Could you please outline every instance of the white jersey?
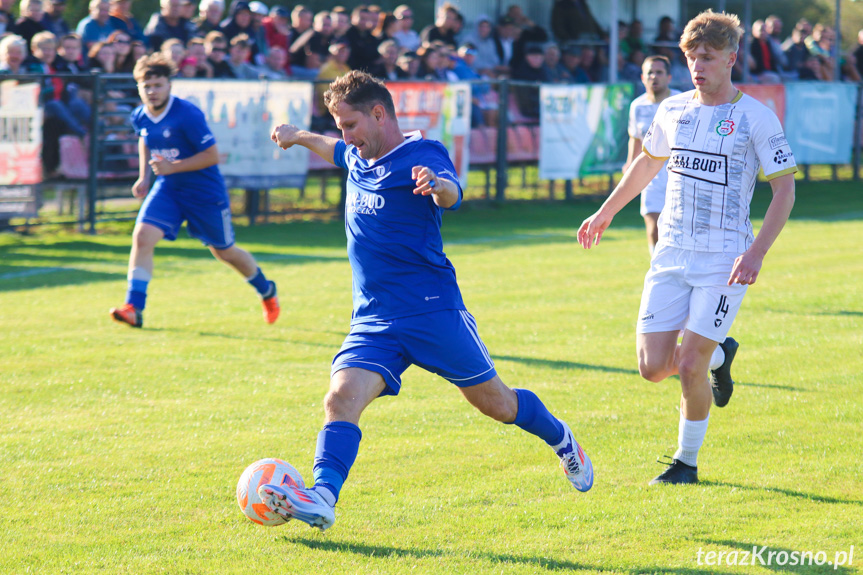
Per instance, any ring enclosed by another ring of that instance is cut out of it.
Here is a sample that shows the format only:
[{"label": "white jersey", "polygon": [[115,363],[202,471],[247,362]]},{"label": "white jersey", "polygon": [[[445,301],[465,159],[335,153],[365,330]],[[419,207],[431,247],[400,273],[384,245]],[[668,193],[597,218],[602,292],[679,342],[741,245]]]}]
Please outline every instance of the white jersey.
[{"label": "white jersey", "polygon": [[771,110],[750,96],[740,93],[728,104],[709,106],[701,104],[694,90],[663,100],[655,118],[643,141],[643,151],[655,159],[667,159],[668,184],[665,204],[659,219],[659,245],[668,245],[687,250],[743,254],[755,240],[748,213],[759,168],[763,169],[768,180],[798,171],[778,118]]},{"label": "white jersey", "polygon": [[[660,104],[649,99],[646,93],[634,99],[630,106],[629,113],[628,134],[632,139],[643,140],[655,116]],[[641,211],[642,215],[649,213],[659,213],[663,207],[668,177],[665,166],[641,193]],[[671,96],[681,93],[673,88],[670,92]]]}]

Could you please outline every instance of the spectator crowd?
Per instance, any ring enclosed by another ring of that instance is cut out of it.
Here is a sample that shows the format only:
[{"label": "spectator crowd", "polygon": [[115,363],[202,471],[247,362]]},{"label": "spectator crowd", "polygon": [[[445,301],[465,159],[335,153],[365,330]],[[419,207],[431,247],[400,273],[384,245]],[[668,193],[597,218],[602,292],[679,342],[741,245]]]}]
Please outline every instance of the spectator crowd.
[{"label": "spectator crowd", "polygon": [[[145,53],[162,50],[176,62],[181,77],[212,78],[331,80],[357,68],[386,80],[474,80],[507,78],[534,83],[599,83],[608,81],[608,34],[593,16],[586,0],[554,0],[549,31],[529,19],[518,4],[511,5],[499,19],[481,15],[469,23],[454,4],[446,3],[438,9],[434,23],[417,31],[411,5],[402,5],[389,12],[373,5],[359,5],[351,10],[339,6],[315,13],[305,5],[270,7],[259,1],[202,0],[197,6],[188,0],[161,0],[160,9],[143,24],[131,13],[132,0],[90,0],[88,16],[76,23],[67,21],[65,0],[20,0],[15,17],[15,0],[0,0],[0,74],[131,73],[134,63]],[[840,56],[834,46],[836,38],[833,28],[800,20],[785,38],[781,18],[773,16],[752,23],[748,53],[739,55],[733,80],[742,81],[747,66],[751,81],[766,83],[799,80],[859,82],[863,71],[863,29],[856,50]],[[654,53],[670,58],[674,86],[685,89],[691,86],[685,59],[677,46],[680,34],[670,16],[660,18],[653,41],[645,39],[642,21],[618,22],[618,79],[631,82],[640,90],[643,59]],[[55,122],[62,133],[84,136],[91,112],[86,84],[45,79],[42,94],[46,121]],[[499,102],[490,83],[474,82],[472,89],[475,124],[495,123]],[[538,90],[515,86],[514,93],[519,113],[530,119],[539,116]],[[334,128],[325,108],[318,101],[315,112],[316,129]],[[323,83],[316,92],[316,101],[322,100]],[[836,57],[840,57],[840,77],[836,77]]]}]

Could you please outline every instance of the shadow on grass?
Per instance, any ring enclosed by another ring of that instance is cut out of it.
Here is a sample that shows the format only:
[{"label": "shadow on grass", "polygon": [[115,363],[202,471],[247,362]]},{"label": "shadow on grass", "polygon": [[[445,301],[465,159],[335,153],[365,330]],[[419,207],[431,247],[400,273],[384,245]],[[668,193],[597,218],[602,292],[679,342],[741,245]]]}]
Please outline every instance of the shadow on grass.
[{"label": "shadow on grass", "polygon": [[728,487],[745,490],[769,492],[779,493],[787,496],[825,503],[836,504],[845,504],[863,506],[863,500],[853,499],[846,499],[809,493],[795,491],[782,488],[767,486],[744,485],[726,482],[709,480],[701,480],[700,484],[709,486]]},{"label": "shadow on grass", "polygon": [[[742,561],[746,561],[745,566],[761,566],[772,571],[787,572],[812,572],[813,568],[840,574],[849,574],[855,571],[841,565],[833,565],[833,562],[839,563],[841,558],[837,553],[846,553],[845,562],[849,560],[847,553],[840,550],[822,550],[827,554],[822,565],[815,564],[815,550],[794,550],[781,547],[768,546],[732,540],[712,539],[698,539],[706,544],[719,547],[729,547],[735,550],[729,553],[736,553],[733,566],[744,567]],[[723,555],[723,560],[727,562],[727,550]],[[720,549],[709,549],[704,552],[719,551]],[[785,565],[777,564],[780,559]],[[800,556],[805,551],[807,555]],[[811,551],[812,557],[807,554]],[[743,552],[747,552],[745,558]],[[794,561],[797,565],[791,565]],[[784,553],[784,557],[779,556]]]},{"label": "shadow on grass", "polygon": [[734,385],[744,386],[773,389],[777,389],[787,391],[805,392],[809,390],[806,389],[792,386],[775,384],[758,383],[738,381]]},{"label": "shadow on grass", "polygon": [[4,270],[0,275],[0,291],[10,292],[36,289],[41,288],[88,284],[106,281],[118,281],[119,275],[102,272],[94,272],[81,269],[63,267],[15,266],[4,266]]},{"label": "shadow on grass", "polygon": [[[314,550],[329,551],[341,553],[352,553],[370,558],[383,558],[390,557],[423,559],[441,557],[447,557],[469,559],[479,559],[496,563],[508,563],[532,566],[536,570],[576,572],[580,571],[599,572],[609,568],[606,566],[595,566],[554,559],[477,551],[465,552],[415,548],[404,548],[356,543],[338,542],[301,537],[293,538],[285,536],[281,537],[287,542],[303,545]],[[686,575],[730,575],[730,572],[721,572],[712,568],[705,569],[651,567],[639,567],[619,570],[635,575],[650,574]]]},{"label": "shadow on grass", "polygon": [[525,357],[501,355],[493,355],[493,359],[497,360],[517,362],[529,365],[536,365],[556,369],[578,369],[605,372],[608,373],[619,373],[626,374],[637,375],[640,373],[635,369],[629,369],[567,361],[563,360],[553,360]]}]

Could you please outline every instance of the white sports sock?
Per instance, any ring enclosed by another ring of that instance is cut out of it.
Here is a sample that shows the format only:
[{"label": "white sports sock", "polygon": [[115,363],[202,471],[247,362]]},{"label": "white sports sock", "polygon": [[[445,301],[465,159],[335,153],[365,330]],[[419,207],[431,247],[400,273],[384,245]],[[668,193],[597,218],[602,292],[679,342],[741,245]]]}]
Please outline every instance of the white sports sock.
[{"label": "white sports sock", "polygon": [[709,365],[709,370],[714,370],[720,367],[724,363],[725,359],[725,353],[723,349],[718,345],[717,345],[711,357]]},{"label": "white sports sock", "polygon": [[695,467],[697,466],[697,458],[698,452],[704,440],[708,426],[709,416],[705,419],[701,421],[689,421],[681,412],[679,425],[678,444],[678,448],[674,458],[688,465]]},{"label": "white sports sock", "polygon": [[325,501],[329,506],[334,507],[336,500],[335,495],[328,489],[324,487],[319,487],[315,486],[311,488],[318,493]]},{"label": "white sports sock", "polygon": [[127,280],[140,280],[148,282],[152,279],[151,273],[143,268],[139,267],[134,267],[128,271],[127,276]]}]

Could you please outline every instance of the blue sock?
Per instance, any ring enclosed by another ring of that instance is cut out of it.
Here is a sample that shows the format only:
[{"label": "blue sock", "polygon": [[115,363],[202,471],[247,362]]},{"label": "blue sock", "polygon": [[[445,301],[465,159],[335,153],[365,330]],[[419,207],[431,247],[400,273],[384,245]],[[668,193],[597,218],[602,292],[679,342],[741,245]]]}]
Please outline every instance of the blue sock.
[{"label": "blue sock", "polygon": [[518,403],[518,408],[516,419],[511,423],[532,434],[537,436],[553,447],[563,441],[565,431],[558,419],[553,416],[539,398],[531,391],[524,389],[514,389],[517,395]]},{"label": "blue sock", "polygon": [[356,458],[362,434],[360,428],[350,422],[338,421],[326,424],[318,435],[316,452],[313,471],[316,488],[321,487],[330,491],[337,502],[341,489]]},{"label": "blue sock", "polygon": [[246,279],[248,283],[250,283],[263,298],[269,297],[273,294],[269,292],[274,288],[274,284],[267,279],[260,268],[258,267],[255,274],[251,277]]},{"label": "blue sock", "polygon": [[144,310],[146,302],[148,284],[148,280],[134,279],[129,279],[126,299],[126,303],[131,303],[136,309],[140,311]]}]

